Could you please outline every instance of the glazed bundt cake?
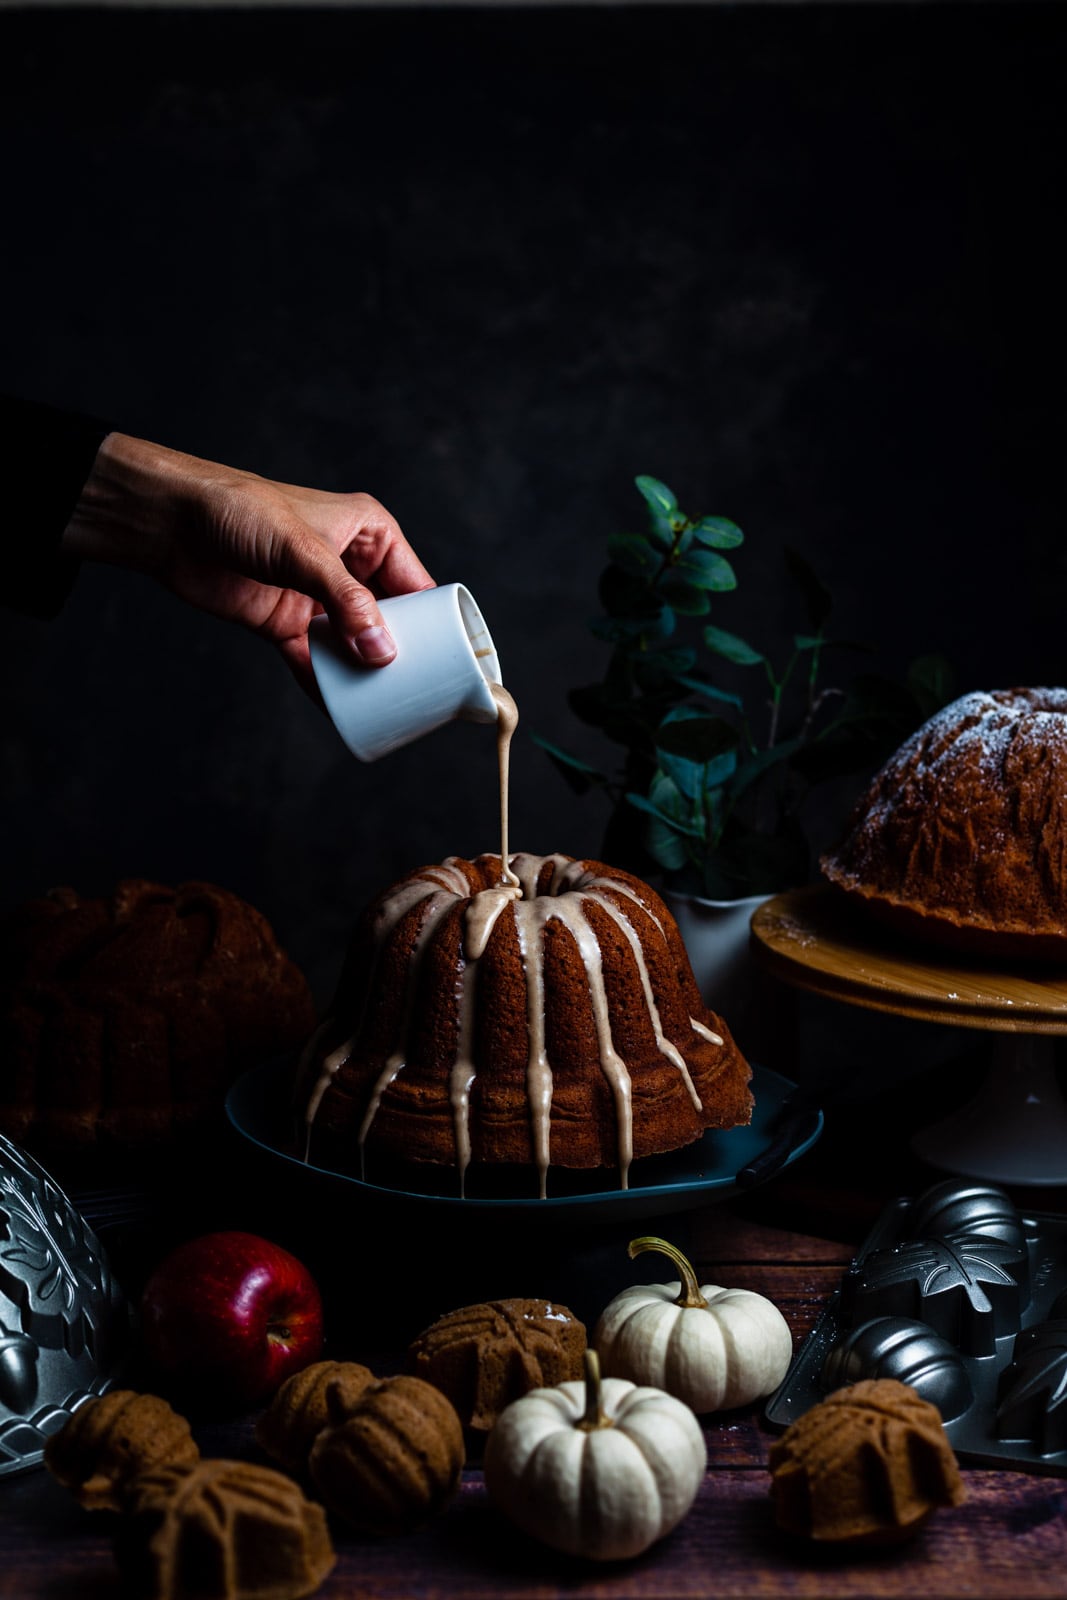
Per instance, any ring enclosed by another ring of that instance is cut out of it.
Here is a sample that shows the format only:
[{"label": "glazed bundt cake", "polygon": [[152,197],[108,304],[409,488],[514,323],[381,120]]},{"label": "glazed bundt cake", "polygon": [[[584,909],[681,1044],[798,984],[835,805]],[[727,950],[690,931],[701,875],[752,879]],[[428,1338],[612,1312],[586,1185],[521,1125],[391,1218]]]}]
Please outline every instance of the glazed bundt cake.
[{"label": "glazed bundt cake", "polygon": [[216,1115],[230,1083],[242,1070],[277,1052],[299,1047],[315,1022],[310,986],[280,948],[265,917],[233,893],[205,882],[171,887],[128,879],[108,897],[84,898],[65,887],[16,907],[0,928],[0,1127],[10,1138],[36,1151],[52,1154],[91,1149],[100,1143],[129,1149],[148,1144]]},{"label": "glazed bundt cake", "polygon": [[644,882],[595,861],[518,854],[509,857],[513,882],[503,881],[500,856],[489,854],[416,870],[376,900],[358,923],[330,1013],[311,1041],[298,1072],[298,1109],[311,1156],[363,1172],[364,1153],[458,1167],[460,1190],[469,1163],[534,1165],[544,1195],[548,1167],[617,1167],[624,1187],[631,1160],[684,1146],[710,1128],[727,1128],[751,1120],[750,1070],[723,1022],[703,1005],[678,928],[661,900]]},{"label": "glazed bundt cake", "polygon": [[841,843],[820,862],[827,880],[907,934],[993,957],[1067,961],[1067,688],[1018,688],[1012,690],[968,693],[933,716],[886,763],[855,807]]}]

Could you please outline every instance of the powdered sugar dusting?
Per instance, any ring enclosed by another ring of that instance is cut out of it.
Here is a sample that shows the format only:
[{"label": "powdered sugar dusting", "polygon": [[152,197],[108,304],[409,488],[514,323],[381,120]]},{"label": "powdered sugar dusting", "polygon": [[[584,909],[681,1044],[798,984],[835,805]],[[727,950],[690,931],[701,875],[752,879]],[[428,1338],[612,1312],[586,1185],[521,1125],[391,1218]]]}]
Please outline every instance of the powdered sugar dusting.
[{"label": "powdered sugar dusting", "polygon": [[954,930],[1062,937],[1067,959],[1067,688],[1018,688],[968,693],[934,715],[886,763],[856,807],[842,844],[822,861],[823,873],[834,883],[888,909],[939,920]]}]

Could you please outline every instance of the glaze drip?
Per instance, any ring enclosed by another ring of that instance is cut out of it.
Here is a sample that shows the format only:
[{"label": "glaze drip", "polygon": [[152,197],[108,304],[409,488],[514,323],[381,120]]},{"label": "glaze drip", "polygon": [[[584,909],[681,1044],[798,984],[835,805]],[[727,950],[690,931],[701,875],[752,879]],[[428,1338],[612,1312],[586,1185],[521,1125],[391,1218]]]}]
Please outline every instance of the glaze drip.
[{"label": "glaze drip", "polygon": [[[623,902],[628,901],[666,938],[652,907],[616,879],[598,877],[564,855],[538,856],[522,853],[507,858],[507,879],[476,891],[454,858],[419,873],[381,903],[374,927],[379,948],[400,919],[418,905],[423,907],[419,930],[409,958],[402,1015],[386,1064],[369,1093],[358,1134],[361,1172],[368,1138],[384,1092],[404,1069],[421,964],[438,925],[458,905],[462,905],[461,958],[455,974],[459,1032],[448,1084],[461,1193],[471,1156],[470,1097],[476,1075],[472,1039],[478,964],[502,916],[511,914],[527,992],[527,1039],[526,1088],[540,1196],[546,1195],[551,1152],[552,1067],[545,1040],[544,940],[550,921],[564,924],[579,951],[588,986],[600,1066],[614,1105],[620,1185],[625,1189],[633,1153],[632,1087],[629,1071],[614,1047],[598,937],[586,910],[594,905],[610,919],[628,943],[658,1050],[677,1071],[696,1110],[702,1106],[681,1050],[664,1034],[641,941]],[[359,1029],[326,1056],[307,1103],[306,1118],[309,1132],[331,1079],[352,1055]],[[699,1037],[721,1046],[723,1040],[697,1019],[689,1019]]]}]

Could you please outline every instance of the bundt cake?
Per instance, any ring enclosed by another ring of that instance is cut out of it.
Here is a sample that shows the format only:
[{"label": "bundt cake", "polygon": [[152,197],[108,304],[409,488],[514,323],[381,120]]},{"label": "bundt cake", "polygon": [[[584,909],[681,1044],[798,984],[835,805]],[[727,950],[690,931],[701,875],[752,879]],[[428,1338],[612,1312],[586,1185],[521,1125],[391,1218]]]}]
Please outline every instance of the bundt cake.
[{"label": "bundt cake", "polygon": [[1021,688],[966,694],[928,720],[881,769],[855,807],[841,842],[821,860],[822,872],[829,881],[906,934],[996,958],[1067,961],[1067,688]]},{"label": "bundt cake", "polygon": [[[281,1384],[255,1425],[255,1442],[287,1471],[298,1477],[306,1474],[310,1449],[319,1432],[338,1416],[338,1412],[350,1409],[366,1389],[376,1381],[373,1372],[362,1364],[326,1358],[311,1364],[293,1373]],[[326,1401],[327,1389],[333,1389],[332,1416]]]},{"label": "bundt cake", "polygon": [[316,1494],[334,1515],[359,1533],[386,1536],[414,1531],[440,1514],[459,1489],[465,1457],[465,1444],[461,1422],[448,1398],[433,1385],[411,1375],[403,1374],[376,1380],[355,1397],[333,1382],[327,1384],[325,1397],[329,1421],[312,1442],[307,1469]]},{"label": "bundt cake", "polygon": [[305,1052],[298,1075],[297,1100],[307,1153],[365,1175],[364,1154],[456,1166],[461,1189],[469,1163],[534,1165],[544,1196],[549,1165],[575,1168],[616,1167],[624,1188],[632,1159],[679,1148],[711,1128],[727,1128],[751,1120],[750,1070],[723,1022],[702,1002],[677,925],[658,896],[641,880],[595,861],[517,854],[508,858],[514,882],[503,881],[499,854],[418,869],[373,902],[358,924],[331,1010]]},{"label": "bundt cake", "polygon": [[67,887],[17,906],[0,926],[0,1129],[38,1155],[90,1150],[100,1144],[132,1150],[214,1116],[235,1076],[268,1055],[300,1046],[314,1025],[315,1011],[308,983],[279,947],[265,917],[233,893],[205,882],[171,887],[128,879],[107,898],[83,898]]}]

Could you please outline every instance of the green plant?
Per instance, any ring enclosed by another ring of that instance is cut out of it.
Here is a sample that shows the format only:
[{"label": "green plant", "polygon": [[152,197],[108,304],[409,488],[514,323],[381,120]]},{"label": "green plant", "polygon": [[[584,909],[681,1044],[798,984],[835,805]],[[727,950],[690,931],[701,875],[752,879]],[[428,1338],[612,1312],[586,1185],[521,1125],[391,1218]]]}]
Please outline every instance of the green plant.
[{"label": "green plant", "polygon": [[917,724],[951,698],[950,672],[942,657],[927,656],[913,662],[903,684],[863,671],[843,685],[823,683],[827,656],[867,648],[828,633],[832,597],[805,558],[792,548],[785,551],[786,575],[805,618],[804,631],[794,633],[779,666],[768,652],[714,623],[698,621],[739,582],[726,552],[739,548],[745,536],[731,520],[717,516],[687,517],[670,489],[652,476],[634,480],[649,513],[646,532],[612,535],[598,591],[603,611],[589,626],[611,649],[602,681],[569,691],[573,712],[625,751],[621,770],[611,775],[537,735],[533,735],[576,792],[599,791],[612,807],[603,847],[604,858],[647,875],[658,867],[675,886],[718,899],[770,892],[807,879],[811,855],[801,810],[816,784],[875,767]]}]

